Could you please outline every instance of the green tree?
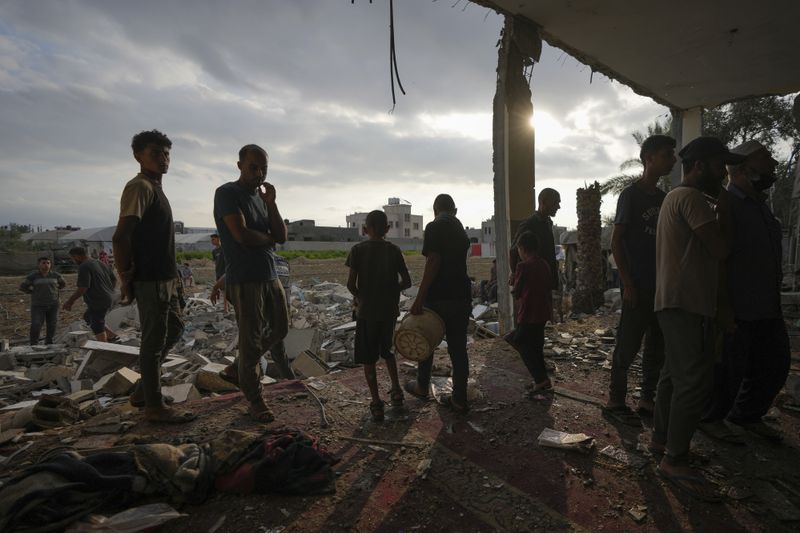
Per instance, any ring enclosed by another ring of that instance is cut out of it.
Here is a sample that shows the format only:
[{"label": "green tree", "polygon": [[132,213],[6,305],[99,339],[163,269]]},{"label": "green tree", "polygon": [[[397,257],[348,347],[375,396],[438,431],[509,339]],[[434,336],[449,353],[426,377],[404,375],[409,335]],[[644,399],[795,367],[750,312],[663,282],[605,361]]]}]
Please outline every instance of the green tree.
[{"label": "green tree", "polygon": [[[619,194],[629,185],[641,177],[643,169],[643,165],[640,158],[636,157],[627,160],[620,165],[620,169],[621,173],[607,179],[600,187],[601,194]],[[669,135],[671,128],[671,118],[667,118],[664,122],[657,120],[647,126],[646,132],[635,131],[631,134],[639,147],[649,137],[653,135]],[[660,179],[660,186],[665,190],[670,190],[670,183],[668,175]]]}]

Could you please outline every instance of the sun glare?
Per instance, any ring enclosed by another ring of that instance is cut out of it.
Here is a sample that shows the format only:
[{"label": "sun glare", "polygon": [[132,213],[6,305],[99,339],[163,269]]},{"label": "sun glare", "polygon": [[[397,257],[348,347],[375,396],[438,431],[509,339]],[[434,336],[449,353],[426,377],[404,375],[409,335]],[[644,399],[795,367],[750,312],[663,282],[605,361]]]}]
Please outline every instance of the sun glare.
[{"label": "sun glare", "polygon": [[533,115],[530,120],[530,124],[534,128],[536,149],[544,149],[556,145],[568,134],[568,130],[561,125],[552,115],[545,111],[534,111]]}]

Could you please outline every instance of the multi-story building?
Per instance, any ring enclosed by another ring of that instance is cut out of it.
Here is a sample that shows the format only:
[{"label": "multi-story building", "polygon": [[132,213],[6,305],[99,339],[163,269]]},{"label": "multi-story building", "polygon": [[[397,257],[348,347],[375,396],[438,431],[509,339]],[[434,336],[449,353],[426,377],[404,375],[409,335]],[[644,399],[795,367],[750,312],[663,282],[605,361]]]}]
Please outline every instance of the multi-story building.
[{"label": "multi-story building", "polygon": [[[383,210],[387,215],[389,230],[386,237],[390,239],[423,239],[423,216],[411,214],[411,204],[398,198],[389,198],[387,204],[383,206]],[[364,224],[368,213],[364,212],[358,212],[346,216],[347,227],[359,231]]]}]

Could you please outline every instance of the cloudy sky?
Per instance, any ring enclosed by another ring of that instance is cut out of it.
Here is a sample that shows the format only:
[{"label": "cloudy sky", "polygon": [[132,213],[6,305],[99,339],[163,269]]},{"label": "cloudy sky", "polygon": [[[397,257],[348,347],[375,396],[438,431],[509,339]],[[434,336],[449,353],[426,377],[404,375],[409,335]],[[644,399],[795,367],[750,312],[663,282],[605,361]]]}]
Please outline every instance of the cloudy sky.
[{"label": "cloudy sky", "polygon": [[[173,139],[172,164],[164,183],[176,218],[194,226],[212,226],[213,189],[237,177],[236,154],[242,144],[257,142],[270,152],[269,180],[276,185],[283,218],[313,218],[321,225],[345,225],[345,214],[378,208],[392,195],[410,201],[429,222],[434,195],[450,191],[465,225],[475,226],[492,215],[491,114],[501,16],[463,0],[408,0],[395,3],[397,60],[405,91],[390,114],[388,0],[331,1],[195,0],[154,1],[4,0],[0,6],[0,224],[12,222],[51,225],[105,226],[116,223],[121,187],[139,170],[128,148],[133,133],[158,127]],[[562,210],[555,219],[560,225],[575,226],[575,188],[613,175],[621,162],[638,153],[630,133],[666,115],[666,109],[595,73],[591,84],[589,69],[559,50],[546,46],[533,74],[537,188],[554,187],[562,192]],[[604,199],[603,213],[614,212],[613,198]]]}]

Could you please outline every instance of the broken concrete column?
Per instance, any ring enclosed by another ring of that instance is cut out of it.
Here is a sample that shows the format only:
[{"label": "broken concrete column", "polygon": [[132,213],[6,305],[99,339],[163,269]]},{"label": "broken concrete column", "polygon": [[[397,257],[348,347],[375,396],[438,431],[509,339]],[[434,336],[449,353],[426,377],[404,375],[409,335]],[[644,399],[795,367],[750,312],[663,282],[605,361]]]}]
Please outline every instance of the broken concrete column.
[{"label": "broken concrete column", "polygon": [[[542,43],[538,28],[523,18],[506,15],[498,57],[497,84],[493,107],[493,148],[495,227],[498,287],[507,287],[510,272],[509,255],[511,240],[518,225],[532,213],[535,181],[534,166],[534,131],[531,125],[533,110],[529,80],[524,71],[540,59]],[[512,300],[508,290],[499,290],[498,294],[499,316],[503,332],[512,328]]]},{"label": "broken concrete column", "polygon": [[576,193],[577,197],[577,213],[578,217],[577,240],[578,268],[575,292],[572,299],[572,307],[574,312],[593,313],[605,302],[604,289],[603,261],[601,247],[601,217],[600,213],[601,199],[600,185],[596,182],[585,188],[579,188]]}]

